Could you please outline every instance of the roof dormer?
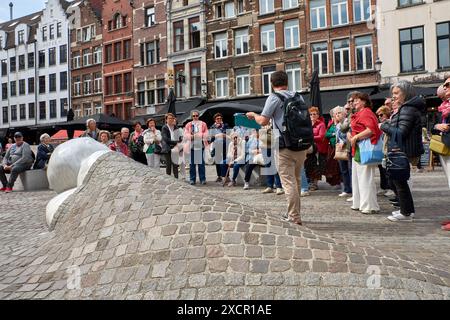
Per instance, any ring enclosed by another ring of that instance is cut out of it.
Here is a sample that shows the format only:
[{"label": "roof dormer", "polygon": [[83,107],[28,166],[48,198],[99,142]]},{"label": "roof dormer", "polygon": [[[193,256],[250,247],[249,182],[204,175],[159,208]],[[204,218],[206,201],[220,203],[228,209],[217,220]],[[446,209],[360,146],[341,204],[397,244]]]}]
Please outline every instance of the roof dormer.
[{"label": "roof dormer", "polygon": [[5,48],[7,39],[7,35],[5,31],[4,30],[0,30],[0,50],[3,50]]},{"label": "roof dormer", "polygon": [[26,44],[28,41],[29,33],[29,29],[27,25],[22,23],[17,25],[14,32],[15,34],[15,45],[18,46],[24,44]]}]

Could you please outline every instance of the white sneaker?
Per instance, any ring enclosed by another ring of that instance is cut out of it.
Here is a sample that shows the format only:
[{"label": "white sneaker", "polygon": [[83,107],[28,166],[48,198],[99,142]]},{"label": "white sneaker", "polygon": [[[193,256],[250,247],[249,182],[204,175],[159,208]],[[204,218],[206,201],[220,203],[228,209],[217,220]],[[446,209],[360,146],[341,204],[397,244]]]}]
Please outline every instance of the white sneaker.
[{"label": "white sneaker", "polygon": [[395,196],[395,194],[392,190],[388,190],[385,194],[384,192],[384,196],[387,197]]},{"label": "white sneaker", "polygon": [[403,214],[399,213],[399,214],[394,216],[394,215],[386,217],[389,218],[387,219],[394,222],[401,221],[412,221],[414,217],[414,213],[410,213],[412,214],[409,216],[404,216]]},{"label": "white sneaker", "polygon": [[279,195],[280,195],[284,194],[284,190],[281,188],[277,188],[276,190],[276,194]]},{"label": "white sneaker", "polygon": [[273,189],[269,187],[268,187],[261,192],[266,194],[267,193],[273,193]]},{"label": "white sneaker", "polygon": [[308,191],[301,191],[301,196],[300,194],[301,197],[310,196],[310,192]]},{"label": "white sneaker", "polygon": [[347,202],[353,202],[353,197],[346,199]]},{"label": "white sneaker", "polygon": [[350,193],[343,192],[338,195],[339,197],[343,197],[351,195]]},{"label": "white sneaker", "polygon": [[248,182],[245,182],[244,185],[243,189],[246,190],[248,190],[250,187]]}]

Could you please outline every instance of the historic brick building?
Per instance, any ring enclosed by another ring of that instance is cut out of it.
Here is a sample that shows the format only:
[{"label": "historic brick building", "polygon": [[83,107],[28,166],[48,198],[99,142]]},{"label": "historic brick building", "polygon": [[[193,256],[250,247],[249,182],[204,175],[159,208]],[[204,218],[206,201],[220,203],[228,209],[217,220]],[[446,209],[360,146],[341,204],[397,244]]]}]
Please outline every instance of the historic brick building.
[{"label": "historic brick building", "polygon": [[101,20],[102,0],[85,0],[77,4],[79,21],[75,21],[76,28],[72,29],[70,37],[71,45],[71,55],[72,61],[71,68],[72,90],[72,107],[76,118],[103,112],[103,103],[102,54],[102,24]]},{"label": "historic brick building", "polygon": [[[321,89],[330,90],[369,87],[378,85],[378,74],[374,67],[378,57],[377,52],[377,36],[376,27],[372,21],[376,0],[310,0],[305,2],[306,22],[308,33],[308,59],[307,78],[313,71],[318,68],[321,80]],[[345,103],[345,101],[338,101],[335,103]]]},{"label": "historic brick building", "polygon": [[289,86],[291,90],[299,91],[306,85],[301,72],[305,68],[306,40],[305,20],[302,1],[293,0],[227,1],[226,2],[212,0],[207,12],[207,50],[208,92],[211,99],[225,99],[267,95],[271,93],[270,74],[277,70],[286,70],[289,76]]},{"label": "historic brick building", "polygon": [[134,30],[133,35],[134,76],[135,98],[134,115],[151,115],[159,112],[165,104],[166,95],[167,59],[167,40],[166,1],[162,0],[138,0],[134,2],[133,26]]},{"label": "historic brick building", "polygon": [[133,71],[133,42],[132,38],[133,34],[133,2],[128,0],[104,0],[102,13],[103,29],[103,57],[104,113],[111,115],[112,114],[121,119],[128,119],[134,116],[132,108],[134,106]]}]

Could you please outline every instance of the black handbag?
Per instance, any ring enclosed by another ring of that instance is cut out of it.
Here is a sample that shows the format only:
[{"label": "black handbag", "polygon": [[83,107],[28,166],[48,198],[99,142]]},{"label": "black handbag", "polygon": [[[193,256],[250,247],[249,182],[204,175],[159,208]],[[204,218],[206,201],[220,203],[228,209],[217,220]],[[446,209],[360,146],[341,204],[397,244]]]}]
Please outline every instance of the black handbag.
[{"label": "black handbag", "polygon": [[402,151],[402,137],[400,133],[397,128],[389,143],[388,152],[386,162],[386,169],[387,173],[391,179],[396,180],[404,181],[410,179],[410,163],[406,153]]},{"label": "black handbag", "polygon": [[154,153],[157,154],[161,154],[162,152],[162,148],[160,144],[154,144]]}]

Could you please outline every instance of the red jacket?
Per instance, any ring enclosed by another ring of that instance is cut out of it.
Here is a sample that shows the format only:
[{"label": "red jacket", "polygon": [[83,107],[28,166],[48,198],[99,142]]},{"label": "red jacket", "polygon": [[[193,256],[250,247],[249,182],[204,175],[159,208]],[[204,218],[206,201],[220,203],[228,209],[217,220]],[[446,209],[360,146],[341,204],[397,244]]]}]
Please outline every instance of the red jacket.
[{"label": "red jacket", "polygon": [[314,141],[317,147],[318,152],[323,154],[327,154],[328,152],[328,141],[325,137],[326,132],[326,128],[324,122],[320,121],[318,121],[313,124],[313,127]]}]

